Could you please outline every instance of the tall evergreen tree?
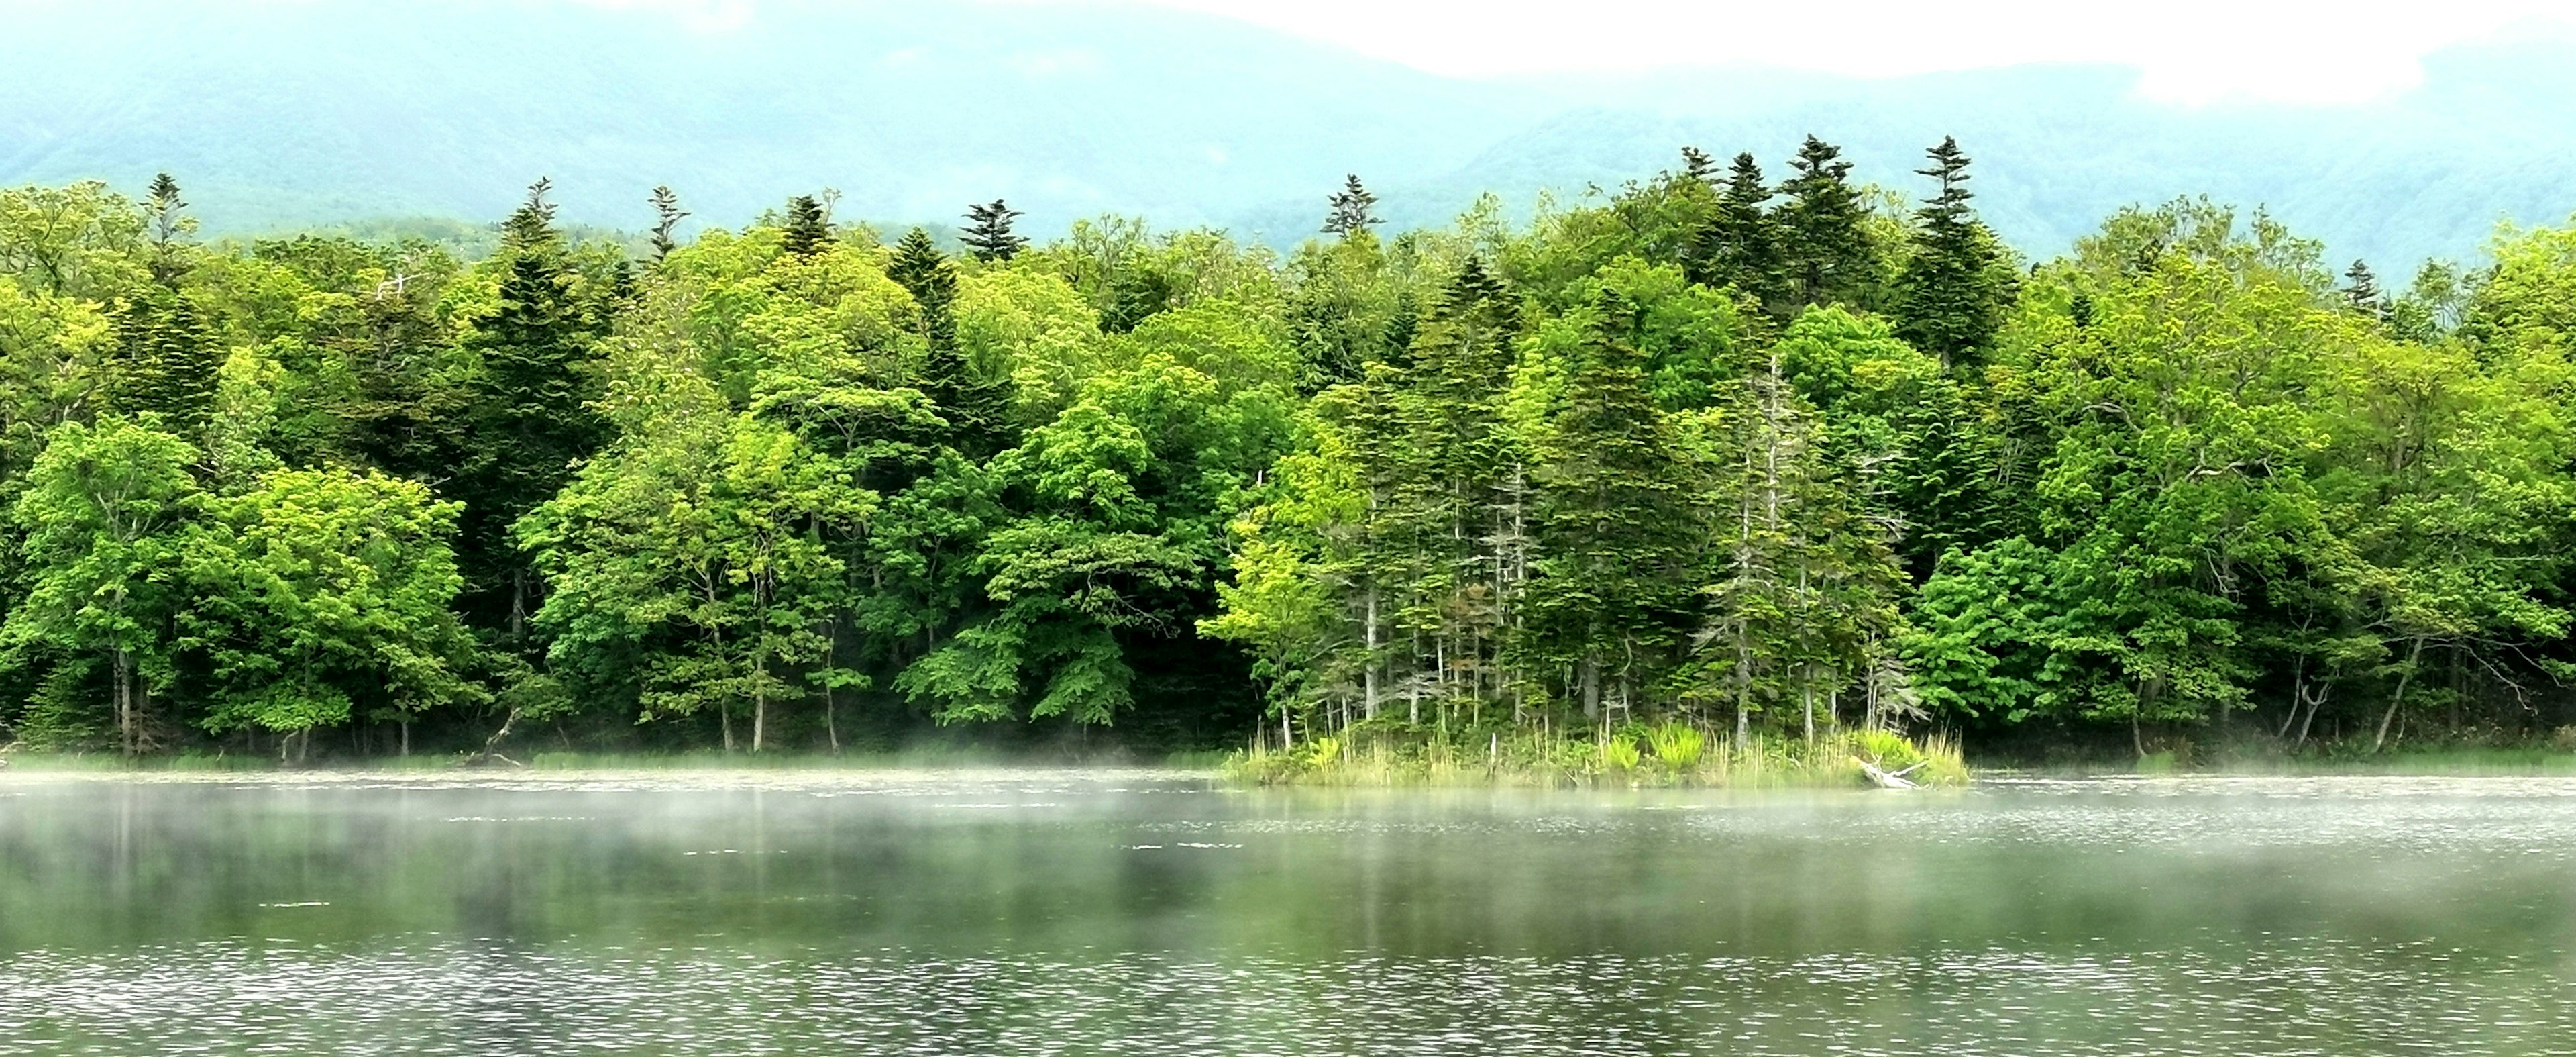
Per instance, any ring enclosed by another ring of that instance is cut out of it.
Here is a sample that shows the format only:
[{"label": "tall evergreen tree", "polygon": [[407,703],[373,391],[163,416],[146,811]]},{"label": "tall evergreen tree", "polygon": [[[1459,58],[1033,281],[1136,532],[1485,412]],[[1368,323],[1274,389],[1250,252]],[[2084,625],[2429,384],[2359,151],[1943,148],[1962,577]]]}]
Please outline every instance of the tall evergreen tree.
[{"label": "tall evergreen tree", "polygon": [[1684,164],[1684,176],[1704,184],[1714,185],[1718,182],[1716,164],[1713,157],[1697,147],[1685,145],[1682,149]]},{"label": "tall evergreen tree", "polygon": [[1645,354],[1629,340],[1637,307],[1614,292],[1604,291],[1595,305],[1594,332],[1570,363],[1544,436],[1535,444],[1538,558],[1527,591],[1524,651],[1534,673],[1571,672],[1568,688],[1588,718],[1600,718],[1606,700],[1628,707],[1659,680],[1658,659],[1680,636],[1691,610],[1690,568],[1697,537],[1689,469],[1677,448],[1672,426],[1655,402],[1648,384]]},{"label": "tall evergreen tree", "polygon": [[131,413],[151,412],[160,415],[165,428],[183,437],[195,438],[213,410],[214,397],[225,354],[191,297],[181,291],[164,289],[145,294],[126,304],[118,315],[119,358],[111,375],[109,400],[117,409]]},{"label": "tall evergreen tree", "polygon": [[987,262],[1008,261],[1027,246],[1029,240],[1013,233],[1013,220],[1024,214],[1008,208],[1004,200],[998,198],[989,204],[969,205],[967,215],[970,223],[960,238],[977,260]]},{"label": "tall evergreen tree", "polygon": [[595,330],[577,295],[578,276],[568,261],[547,195],[551,181],[540,179],[504,225],[503,270],[497,306],[476,322],[470,345],[477,358],[468,449],[474,456],[462,544],[470,593],[479,598],[484,614],[518,638],[535,606],[536,577],[509,540],[510,526],[561,488],[601,440],[602,426],[590,406]]},{"label": "tall evergreen tree", "polygon": [[828,246],[832,239],[825,210],[819,199],[809,195],[798,195],[789,199],[785,221],[783,245],[786,251],[797,256],[810,256]]},{"label": "tall evergreen tree", "polygon": [[196,221],[184,213],[188,204],[182,199],[179,184],[167,172],[156,174],[149,188],[149,197],[151,258],[149,266],[155,280],[166,287],[175,287],[186,268],[184,256],[184,239],[196,230]]},{"label": "tall evergreen tree", "polygon": [[1774,195],[1753,155],[1740,153],[1732,160],[1715,214],[1685,264],[1691,280],[1714,287],[1728,286],[1766,306],[1781,301],[1784,272],[1782,233],[1767,204]]},{"label": "tall evergreen tree", "polygon": [[911,294],[918,308],[920,331],[934,348],[953,345],[954,333],[953,305],[957,290],[955,269],[938,249],[924,229],[915,226],[897,245],[887,267],[887,274]]},{"label": "tall evergreen tree", "polygon": [[666,184],[652,189],[649,200],[656,213],[657,221],[652,231],[650,242],[656,264],[662,263],[677,246],[674,236],[675,229],[681,220],[692,214],[681,208],[677,194]]},{"label": "tall evergreen tree", "polygon": [[1787,199],[1777,213],[1794,300],[1799,304],[1865,303],[1878,279],[1879,264],[1863,228],[1864,210],[1858,189],[1848,181],[1852,163],[1841,158],[1841,150],[1810,134],[1791,163],[1793,174],[1779,189]]},{"label": "tall evergreen tree", "polygon": [[1900,336],[1917,348],[1937,355],[1946,364],[1970,362],[1991,344],[2013,297],[2014,277],[1994,236],[1975,216],[1968,203],[1973,196],[1966,188],[1969,160],[1953,138],[1948,137],[1927,152],[1931,165],[1918,173],[1938,181],[1938,193],[1918,211],[1912,253],[1899,280]]},{"label": "tall evergreen tree", "polygon": [[2375,274],[2364,260],[2356,259],[2345,273],[2346,284],[2342,291],[2348,305],[2355,310],[2375,318],[2385,318],[2389,312],[2389,299],[2377,283]]},{"label": "tall evergreen tree", "polygon": [[1344,188],[1330,196],[1328,215],[1321,229],[1323,233],[1347,238],[1382,223],[1374,211],[1376,197],[1366,189],[1357,174],[1347,174]]}]

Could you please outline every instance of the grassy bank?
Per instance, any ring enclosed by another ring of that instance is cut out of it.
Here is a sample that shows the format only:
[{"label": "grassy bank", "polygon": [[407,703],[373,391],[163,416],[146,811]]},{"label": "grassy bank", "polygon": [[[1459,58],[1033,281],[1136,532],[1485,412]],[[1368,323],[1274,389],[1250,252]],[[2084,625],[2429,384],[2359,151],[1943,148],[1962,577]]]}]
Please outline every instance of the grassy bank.
[{"label": "grassy bank", "polygon": [[1354,728],[1339,735],[1307,738],[1291,747],[1258,744],[1230,755],[1219,770],[1231,782],[1259,785],[1396,786],[1574,786],[1823,787],[1867,785],[1860,760],[1928,786],[1964,785],[1970,776],[1956,743],[1939,734],[1915,740],[1886,731],[1839,731],[1806,739],[1759,736],[1740,746],[1724,735],[1677,723],[1570,734],[1533,729],[1442,736],[1436,731],[1404,727]]}]

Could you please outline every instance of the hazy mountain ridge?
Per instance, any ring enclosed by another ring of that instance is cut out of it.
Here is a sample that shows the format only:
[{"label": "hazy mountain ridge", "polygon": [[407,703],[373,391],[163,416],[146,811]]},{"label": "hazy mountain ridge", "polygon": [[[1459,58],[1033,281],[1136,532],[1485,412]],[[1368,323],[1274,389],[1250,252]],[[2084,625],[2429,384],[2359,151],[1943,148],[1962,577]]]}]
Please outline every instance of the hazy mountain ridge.
[{"label": "hazy mountain ridge", "polygon": [[1367,176],[1396,223],[1439,223],[1488,189],[1523,207],[1542,186],[1569,193],[1650,175],[1689,142],[1723,155],[1751,148],[1775,171],[1803,132],[1845,144],[1864,178],[1911,190],[1921,147],[1955,133],[1976,157],[1980,207],[2004,235],[2030,252],[2052,253],[2119,205],[2197,193],[2271,209],[2341,257],[2368,256],[2395,272],[2422,255],[2472,255],[2499,218],[2551,223],[2576,209],[2576,47],[2562,41],[2459,49],[2433,57],[2423,86],[2393,98],[2348,107],[2169,106],[2135,98],[2129,70],[2046,65],[1878,80],[1743,69],[1482,81],[1444,78],[1220,19],[1139,8],[969,3],[936,5],[765,0],[746,24],[703,32],[665,14],[523,0],[146,3],[19,0],[0,11],[0,68],[0,183],[106,177],[132,189],[163,168],[179,174],[211,231],[243,231],[401,215],[498,217],[534,175],[552,175],[568,220],[632,227],[645,223],[644,190],[669,182],[705,222],[737,225],[792,193],[837,186],[843,217],[950,220],[965,202],[1007,195],[1041,233],[1099,211],[1142,213],[1163,224],[1222,223],[1282,244],[1304,236],[1342,172]]}]

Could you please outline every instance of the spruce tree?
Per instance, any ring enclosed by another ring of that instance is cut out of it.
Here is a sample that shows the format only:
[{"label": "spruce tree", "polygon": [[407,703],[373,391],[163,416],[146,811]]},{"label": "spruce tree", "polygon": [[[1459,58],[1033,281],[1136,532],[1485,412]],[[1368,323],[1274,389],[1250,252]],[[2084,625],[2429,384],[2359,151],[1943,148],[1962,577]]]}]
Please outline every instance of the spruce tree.
[{"label": "spruce tree", "polygon": [[910,292],[918,308],[920,331],[934,348],[953,344],[954,327],[951,310],[956,294],[956,278],[954,268],[936,247],[924,229],[915,226],[897,245],[887,266],[887,275]]},{"label": "spruce tree", "polygon": [[675,192],[666,184],[652,189],[649,200],[658,217],[650,238],[654,263],[661,264],[677,246],[674,236],[675,229],[681,220],[692,214],[681,208]]},{"label": "spruce tree", "polygon": [[1787,200],[1777,212],[1796,304],[1865,303],[1877,279],[1878,263],[1863,228],[1864,210],[1858,189],[1849,182],[1851,163],[1842,159],[1840,149],[1810,134],[1791,163],[1793,174],[1779,189]]},{"label": "spruce tree", "polygon": [[1321,230],[1325,234],[1348,238],[1381,223],[1374,211],[1376,197],[1366,189],[1357,174],[1348,174],[1343,189],[1330,196],[1328,216]]},{"label": "spruce tree", "polygon": [[1684,176],[1700,183],[1714,186],[1718,182],[1715,162],[1713,157],[1695,146],[1685,146],[1681,149],[1684,162]]},{"label": "spruce tree", "polygon": [[954,341],[953,305],[958,285],[954,267],[932,242],[926,231],[916,226],[898,243],[887,268],[888,275],[912,294],[919,311],[920,332],[927,343],[918,384],[949,425],[949,440],[954,447],[978,459],[1007,447],[1011,394],[1008,380],[983,380]]},{"label": "spruce tree", "polygon": [[970,224],[960,238],[977,260],[985,262],[1006,262],[1027,246],[1028,240],[1013,233],[1013,221],[1023,213],[1007,208],[1004,200],[997,199],[988,204],[970,205],[966,214]]},{"label": "spruce tree", "polygon": [[1536,662],[1533,673],[1572,672],[1568,691],[1581,702],[1586,719],[1600,718],[1605,699],[1629,705],[1660,680],[1653,663],[1686,630],[1691,608],[1690,568],[1698,537],[1689,465],[1680,455],[1671,424],[1655,403],[1648,383],[1646,354],[1630,340],[1638,308],[1612,291],[1602,292],[1591,337],[1565,366],[1563,389],[1536,450],[1538,560],[1526,599],[1528,661]]},{"label": "spruce tree", "polygon": [[1972,363],[1991,342],[2014,295],[2014,277],[1993,234],[1975,216],[1969,205],[1972,195],[1966,188],[1969,160],[1953,138],[1947,137],[1926,153],[1932,164],[1918,173],[1938,181],[1938,193],[1917,211],[1911,255],[1899,279],[1899,335],[1918,349],[1937,355],[1944,364]]},{"label": "spruce tree", "polygon": [[2389,312],[2389,300],[2376,282],[2375,274],[2363,260],[2356,259],[2345,274],[2346,283],[2343,293],[2348,305],[2354,310],[2374,318],[2386,318]]},{"label": "spruce tree", "polygon": [[1713,287],[1732,286],[1761,305],[1770,306],[1782,301],[1782,235],[1767,203],[1774,195],[1753,155],[1740,153],[1733,159],[1714,215],[1685,266],[1691,280]]},{"label": "spruce tree", "polygon": [[165,287],[175,288],[186,269],[183,253],[184,239],[196,230],[196,220],[183,214],[188,204],[181,198],[181,189],[173,177],[165,172],[156,175],[149,188],[149,235],[152,251],[149,268],[155,280]]},{"label": "spruce tree", "polygon": [[110,374],[109,404],[122,412],[158,414],[168,431],[193,441],[212,413],[224,352],[189,296],[174,289],[148,292],[123,305],[116,318],[120,354]]},{"label": "spruce tree", "polygon": [[814,196],[798,195],[789,199],[784,227],[783,247],[789,253],[800,257],[813,255],[828,246],[832,240],[824,208]]},{"label": "spruce tree", "polygon": [[473,453],[461,548],[471,591],[490,617],[517,639],[535,606],[536,575],[509,540],[510,525],[563,487],[577,461],[591,454],[601,438],[602,425],[590,407],[596,323],[578,298],[577,279],[554,223],[554,206],[545,199],[551,183],[541,178],[502,227],[504,268],[497,307],[476,321],[470,345],[477,358],[467,450]]}]

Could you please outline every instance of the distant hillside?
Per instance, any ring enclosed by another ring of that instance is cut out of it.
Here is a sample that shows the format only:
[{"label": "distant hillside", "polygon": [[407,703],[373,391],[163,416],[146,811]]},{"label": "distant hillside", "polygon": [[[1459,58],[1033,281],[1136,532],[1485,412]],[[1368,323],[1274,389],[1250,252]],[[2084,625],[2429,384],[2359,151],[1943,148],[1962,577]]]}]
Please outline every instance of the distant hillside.
[{"label": "distant hillside", "polygon": [[2200,192],[2273,210],[2344,257],[2366,254],[2391,271],[2422,255],[2472,255],[2499,217],[2552,222],[2576,210],[2576,46],[2562,43],[2456,50],[2435,58],[2426,85],[2399,98],[2349,108],[2171,107],[2133,99],[2126,70],[2045,66],[1879,80],[1744,69],[1488,82],[1444,78],[1217,18],[1114,6],[760,0],[747,22],[713,30],[651,11],[534,0],[0,0],[0,183],[106,177],[132,189],[162,169],[179,173],[210,229],[236,232],[409,216],[497,218],[536,174],[553,176],[568,220],[629,228],[645,224],[644,190],[669,182],[707,223],[740,224],[792,193],[837,187],[841,216],[949,222],[966,202],[1007,195],[1042,233],[1104,210],[1144,214],[1163,224],[1220,223],[1287,244],[1312,229],[1324,194],[1347,171],[1367,176],[1398,223],[1440,222],[1487,188],[1522,206],[1542,187],[1573,193],[1651,174],[1689,142],[1722,154],[1753,148],[1774,166],[1806,130],[1846,144],[1865,178],[1909,189],[1920,148],[1948,132],[1974,153],[1986,215],[2026,251],[2051,253],[2121,204]]}]

